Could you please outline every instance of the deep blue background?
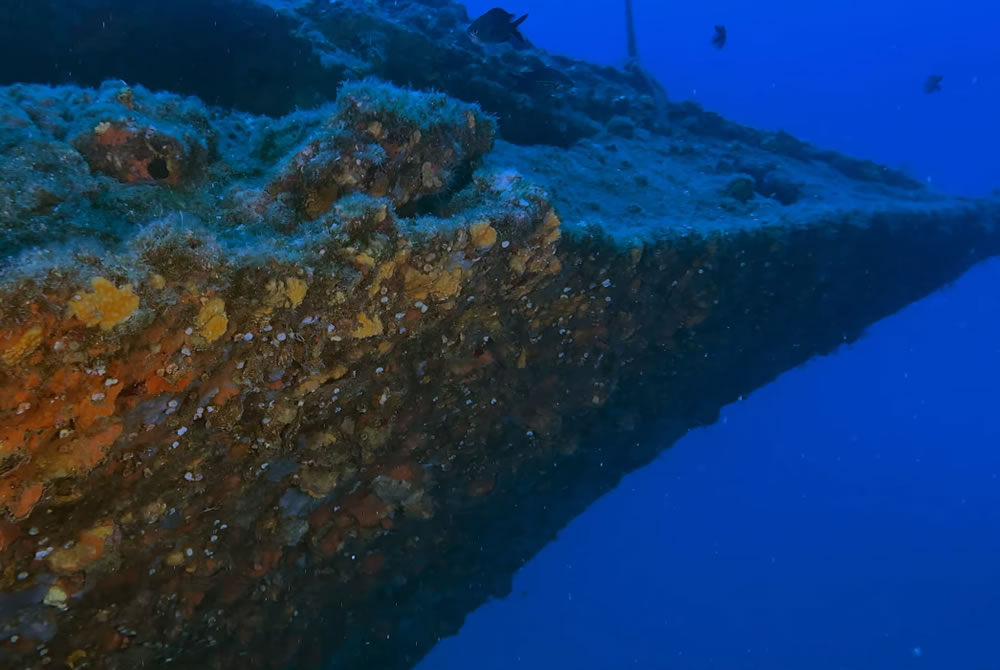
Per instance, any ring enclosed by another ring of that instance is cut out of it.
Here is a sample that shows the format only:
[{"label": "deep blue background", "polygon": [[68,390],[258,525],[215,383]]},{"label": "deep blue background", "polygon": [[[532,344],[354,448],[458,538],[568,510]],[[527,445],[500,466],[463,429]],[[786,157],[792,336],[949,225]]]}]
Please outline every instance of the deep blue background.
[{"label": "deep blue background", "polygon": [[[842,0],[838,2],[775,0],[700,0],[696,2],[633,0],[640,57],[647,68],[666,86],[671,99],[691,99],[734,120],[770,129],[782,129],[816,144],[897,167],[905,167],[915,177],[947,190],[982,195],[1000,186],[1000,5],[992,0]],[[526,37],[541,48],[592,61],[619,65],[626,58],[623,0],[520,0],[502,5],[510,12],[530,15],[521,28]],[[720,52],[710,45],[714,23],[727,26],[729,42]],[[931,73],[944,75],[942,92],[929,96],[923,90],[924,79]],[[496,5],[498,0],[470,0],[465,3],[472,17]]]},{"label": "deep blue background", "polygon": [[[860,342],[789,372],[723,412],[719,424],[693,432],[578,518],[515,577],[514,594],[474,612],[459,635],[441,642],[419,670],[648,669],[882,670],[888,668],[996,670],[1000,662],[1000,259],[978,266],[954,285],[873,326]],[[996,158],[1000,148],[1000,12],[983,2],[905,3],[892,0],[841,3],[705,2],[694,11],[651,0],[635,0],[642,56],[676,98],[691,97],[731,118],[773,128],[781,127],[824,146],[898,165],[908,164],[922,177],[958,193],[981,193],[1000,184]],[[524,32],[540,46],[594,60],[617,63],[624,52],[620,2],[507,4],[509,11],[532,13]],[[720,53],[707,46],[715,21],[729,26],[730,44]],[[945,74],[943,94],[926,96],[921,83],[928,72]],[[493,2],[469,2],[470,15],[489,8]]]}]

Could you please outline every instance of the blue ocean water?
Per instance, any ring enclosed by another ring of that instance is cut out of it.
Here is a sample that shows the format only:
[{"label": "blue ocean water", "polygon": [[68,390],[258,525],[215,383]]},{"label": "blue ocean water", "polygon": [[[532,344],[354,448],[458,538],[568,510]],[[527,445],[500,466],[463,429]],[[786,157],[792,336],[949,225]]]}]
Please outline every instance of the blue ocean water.
[{"label": "blue ocean water", "polygon": [[[784,0],[709,0],[693,3],[633,0],[639,55],[644,66],[664,84],[672,100],[692,99],[732,120],[770,129],[782,128],[807,142],[908,170],[910,174],[943,190],[982,195],[1000,186],[1000,38],[1000,7],[984,0],[880,0],[819,3]],[[521,28],[525,37],[540,48],[596,62],[621,65],[626,55],[624,17],[621,0],[580,0],[570,3],[554,0],[521,0],[504,8],[513,13],[530,15]],[[472,18],[496,5],[496,0],[468,0],[465,4]],[[922,85],[929,74],[943,75],[942,92],[927,96]],[[727,26],[728,42],[718,51],[710,43],[716,23]]]},{"label": "blue ocean water", "polygon": [[[790,372],[723,411],[717,424],[691,433],[649,466],[633,474],[571,524],[515,577],[513,593],[472,613],[458,636],[442,641],[420,665],[420,670],[542,668],[745,669],[1000,668],[1000,392],[1000,259],[976,267],[956,283],[874,325],[862,340]],[[690,98],[734,120],[787,131],[825,147],[899,166],[942,190],[981,195],[1000,185],[1000,43],[996,38],[1000,8],[984,2],[925,3],[883,0],[864,3],[706,2],[694,7],[634,0],[642,62],[665,84],[673,99]],[[540,47],[592,60],[620,63],[625,49],[620,2],[528,2],[505,9],[530,15],[522,32]],[[730,41],[721,52],[710,47],[713,24],[726,24]],[[942,91],[928,96],[921,85],[928,74],[943,74]],[[472,17],[493,6],[493,2],[466,2]]]}]

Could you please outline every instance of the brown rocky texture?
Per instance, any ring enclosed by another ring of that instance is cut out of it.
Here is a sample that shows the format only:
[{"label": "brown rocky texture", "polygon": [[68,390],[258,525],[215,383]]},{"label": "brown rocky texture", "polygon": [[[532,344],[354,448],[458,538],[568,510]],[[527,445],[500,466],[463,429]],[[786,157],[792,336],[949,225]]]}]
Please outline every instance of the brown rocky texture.
[{"label": "brown rocky texture", "polygon": [[[45,184],[57,201],[45,208],[8,190],[0,230],[8,259],[0,284],[0,667],[188,668],[407,668],[487,597],[508,591],[510,575],[576,513],[689,428],[714,420],[719,407],[813,356],[857,338],[866,325],[949,281],[979,259],[1000,251],[997,202],[961,200],[846,176],[830,165],[776,154],[752,143],[714,142],[680,129],[670,138],[607,139],[566,150],[527,150],[501,143],[490,155],[495,124],[477,108],[443,96],[409,93],[370,82],[347,86],[334,106],[273,121],[205,108],[196,101],[108,84],[98,91],[23,86],[2,91],[4,152],[25,157],[19,137],[33,141],[40,170],[3,163],[19,185]],[[152,154],[179,162],[174,184],[149,172]],[[96,150],[101,126],[127,137],[106,154]],[[757,189],[734,198],[727,185],[743,173]],[[766,175],[794,190],[794,199],[758,185]],[[57,250],[30,247],[47,234],[61,242]]]}]

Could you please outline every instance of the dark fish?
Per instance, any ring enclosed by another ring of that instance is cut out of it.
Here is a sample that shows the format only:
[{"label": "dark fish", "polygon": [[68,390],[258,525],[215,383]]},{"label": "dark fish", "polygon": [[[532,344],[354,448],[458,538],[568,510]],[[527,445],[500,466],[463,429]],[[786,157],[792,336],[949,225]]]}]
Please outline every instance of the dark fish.
[{"label": "dark fish", "polygon": [[546,93],[553,93],[573,88],[576,84],[570,77],[557,69],[542,65],[528,68],[512,74],[517,82],[515,86],[519,91],[531,94]]},{"label": "dark fish", "polygon": [[714,25],[715,34],[712,39],[712,43],[717,49],[721,49],[725,46],[727,38],[727,32],[725,26],[721,25]]},{"label": "dark fish", "polygon": [[510,41],[518,44],[522,44],[526,41],[519,31],[518,26],[528,17],[527,13],[514,21],[514,15],[500,8],[493,8],[475,20],[468,28],[469,35],[477,41],[487,43],[500,43]]},{"label": "dark fish", "polygon": [[940,84],[943,79],[943,75],[929,75],[925,81],[924,86],[925,92],[929,94],[942,90]]}]

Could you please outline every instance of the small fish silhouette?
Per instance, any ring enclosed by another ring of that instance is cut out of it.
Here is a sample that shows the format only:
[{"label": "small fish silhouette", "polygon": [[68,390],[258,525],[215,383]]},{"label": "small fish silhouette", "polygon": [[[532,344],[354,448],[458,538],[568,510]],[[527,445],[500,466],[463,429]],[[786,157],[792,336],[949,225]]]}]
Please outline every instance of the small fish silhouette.
[{"label": "small fish silhouette", "polygon": [[943,79],[943,75],[929,75],[925,81],[924,86],[925,92],[929,94],[942,90],[940,83]]},{"label": "small fish silhouette", "polygon": [[575,84],[571,78],[559,70],[546,66],[534,66],[512,73],[516,83],[516,89],[528,94],[545,93],[551,94],[573,88]]},{"label": "small fish silhouette", "polygon": [[712,43],[717,49],[721,49],[725,46],[727,39],[727,31],[724,25],[714,25],[715,34],[712,39]]},{"label": "small fish silhouette", "polygon": [[517,28],[528,17],[527,13],[514,21],[514,15],[501,8],[493,8],[476,19],[468,28],[469,35],[477,41],[487,43],[499,43],[511,41],[522,45],[526,41]]}]

